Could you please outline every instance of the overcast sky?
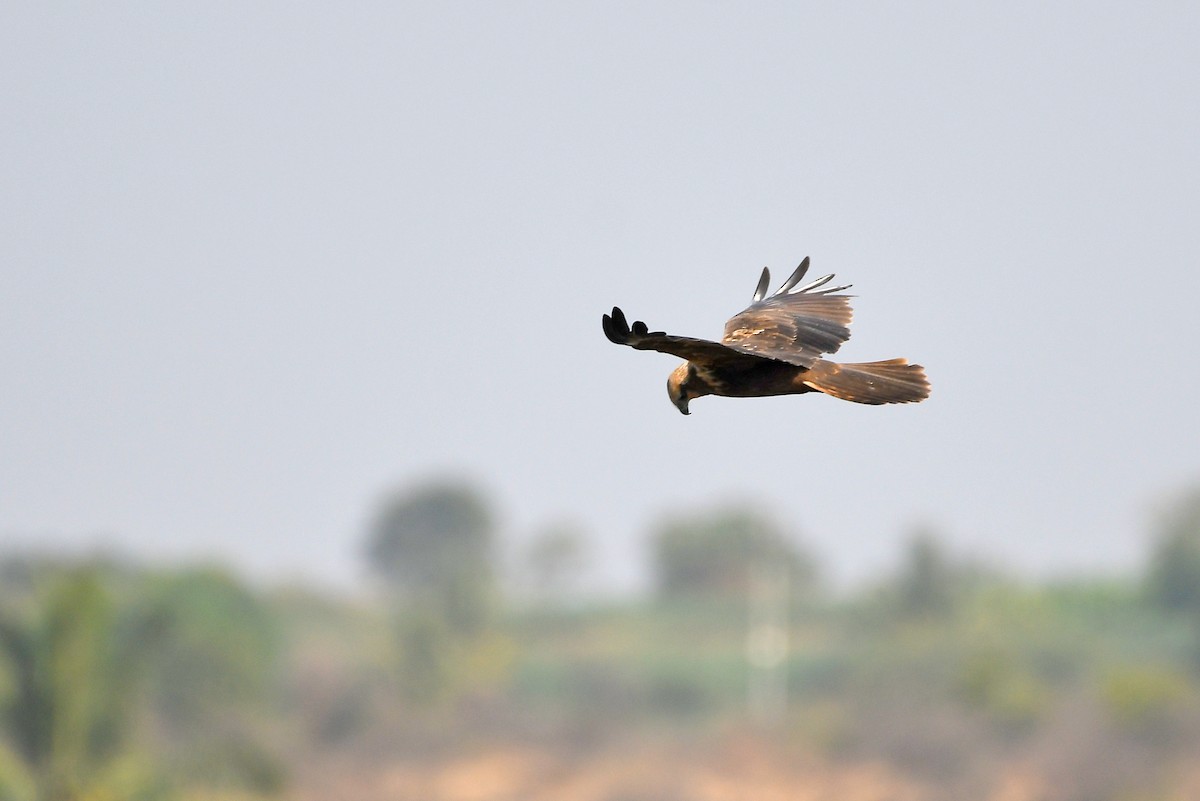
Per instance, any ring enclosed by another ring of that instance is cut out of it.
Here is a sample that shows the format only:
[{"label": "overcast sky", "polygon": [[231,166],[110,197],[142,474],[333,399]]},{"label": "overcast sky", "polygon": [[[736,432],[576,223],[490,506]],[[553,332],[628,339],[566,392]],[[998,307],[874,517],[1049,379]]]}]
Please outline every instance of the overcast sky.
[{"label": "overcast sky", "polygon": [[[157,560],[218,557],[260,577],[306,576],[348,585],[360,572],[362,530],[381,494],[437,475],[466,474],[492,495],[506,532],[519,537],[555,518],[579,520],[596,536],[602,576],[628,587],[642,574],[641,537],[660,514],[735,498],[761,504],[805,539],[839,578],[868,576],[893,562],[911,526],[932,523],[958,548],[1038,574],[1135,568],[1156,509],[1200,478],[1200,6],[1181,3],[646,4],[648,3],[313,3],[9,4],[0,12],[0,529],[5,546],[114,547]],[[673,357],[613,347],[601,334],[599,316],[614,304],[666,331],[713,338],[749,300],[762,265],[782,280],[805,254],[856,292],[854,335],[838,356],[850,362],[904,356],[927,366],[934,396],[920,406],[866,407],[817,396],[745,400],[701,398],[683,418],[665,396]]]}]

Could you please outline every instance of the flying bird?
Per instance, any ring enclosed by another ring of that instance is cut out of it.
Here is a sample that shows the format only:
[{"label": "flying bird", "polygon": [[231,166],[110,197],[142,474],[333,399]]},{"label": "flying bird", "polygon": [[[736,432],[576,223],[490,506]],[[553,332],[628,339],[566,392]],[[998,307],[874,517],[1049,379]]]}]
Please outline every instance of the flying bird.
[{"label": "flying bird", "polygon": [[918,402],[927,398],[931,390],[923,368],[902,358],[862,363],[835,363],[820,356],[835,353],[849,337],[852,312],[847,295],[837,294],[851,285],[820,289],[834,278],[831,273],[794,290],[808,271],[810,260],[806,257],[777,291],[768,298],[769,268],[763,269],[750,306],[727,321],[720,342],[650,331],[645,323],[637,320],[630,327],[622,310],[616,307],[601,318],[604,332],[610,341],[636,349],[662,352],[686,359],[668,377],[668,394],[673,404],[685,415],[689,414],[689,401],[702,396],[755,397],[821,392],[844,400],[871,405]]}]

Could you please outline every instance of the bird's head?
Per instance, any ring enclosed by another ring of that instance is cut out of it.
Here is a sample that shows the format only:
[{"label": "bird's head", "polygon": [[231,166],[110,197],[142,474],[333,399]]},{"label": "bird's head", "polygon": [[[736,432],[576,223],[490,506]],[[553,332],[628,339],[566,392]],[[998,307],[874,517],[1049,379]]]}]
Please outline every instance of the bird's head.
[{"label": "bird's head", "polygon": [[668,378],[668,394],[671,401],[684,416],[690,414],[688,407],[690,399],[698,395],[689,391],[688,382],[692,375],[692,369],[690,363],[686,362],[675,369]]}]

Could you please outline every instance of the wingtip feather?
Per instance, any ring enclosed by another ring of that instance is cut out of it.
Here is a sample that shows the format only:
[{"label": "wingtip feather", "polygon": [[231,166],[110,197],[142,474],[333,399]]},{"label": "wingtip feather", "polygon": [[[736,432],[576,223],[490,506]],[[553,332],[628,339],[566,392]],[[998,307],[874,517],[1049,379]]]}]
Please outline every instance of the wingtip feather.
[{"label": "wingtip feather", "polygon": [[846,285],[842,285],[830,288],[817,292],[813,292],[807,293],[813,295],[827,295],[845,290],[852,287],[851,283]]},{"label": "wingtip feather", "polygon": [[764,298],[769,287],[770,275],[768,267],[764,267],[754,293],[752,302],[758,302]]},{"label": "wingtip feather", "polygon": [[808,271],[810,264],[810,257],[806,256],[791,275],[784,283],[775,294],[777,295],[786,293],[800,281]]},{"label": "wingtip feather", "polygon": [[619,308],[614,306],[611,315],[606,314],[602,316],[602,326],[605,334],[609,340],[616,344],[626,344],[629,333],[629,327],[623,313]]}]

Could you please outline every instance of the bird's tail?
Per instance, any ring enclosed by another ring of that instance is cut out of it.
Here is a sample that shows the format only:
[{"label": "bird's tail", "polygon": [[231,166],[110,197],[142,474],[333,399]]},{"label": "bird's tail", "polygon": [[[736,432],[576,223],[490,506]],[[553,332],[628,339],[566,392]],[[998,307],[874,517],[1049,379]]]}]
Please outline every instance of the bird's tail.
[{"label": "bird's tail", "polygon": [[803,383],[815,389],[843,400],[872,405],[917,402],[924,400],[930,393],[930,386],[922,366],[908,363],[904,358],[883,361],[843,364],[822,360],[817,361],[805,374]]}]

